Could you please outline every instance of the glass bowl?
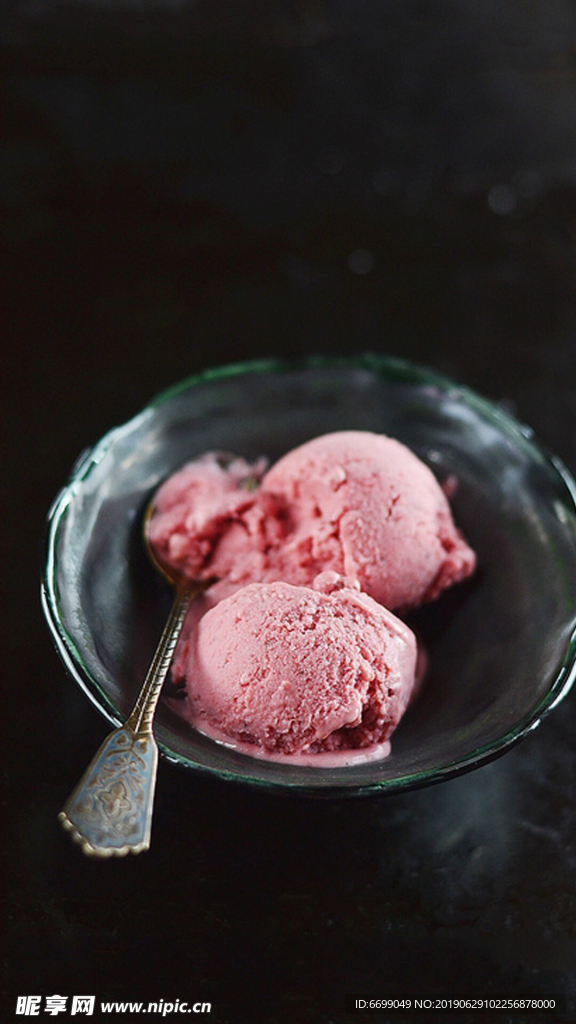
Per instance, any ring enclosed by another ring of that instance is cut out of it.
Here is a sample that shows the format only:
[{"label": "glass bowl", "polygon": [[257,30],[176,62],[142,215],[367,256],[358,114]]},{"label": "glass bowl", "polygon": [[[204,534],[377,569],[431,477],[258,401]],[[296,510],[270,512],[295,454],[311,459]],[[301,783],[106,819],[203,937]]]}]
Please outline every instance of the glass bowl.
[{"label": "glass bowl", "polygon": [[311,437],[335,430],[359,429],[391,434],[412,448],[443,481],[453,476],[459,481],[452,503],[456,520],[479,556],[477,574],[410,618],[430,652],[426,683],[392,738],[392,753],[383,760],[335,768],[305,767],[252,758],[211,740],[192,729],[163,701],[157,711],[156,734],[163,756],[188,768],[277,790],[332,796],[396,791],[441,780],[476,767],[507,750],[534,727],[567,692],[574,679],[576,657],[576,486],[564,467],[534,440],[532,432],[498,407],[433,372],[395,359],[367,355],[349,359],[313,358],[295,363],[265,361],[219,368],[189,379],[161,394],[130,422],[113,430],[81,458],[51,508],[42,594],[46,617],[66,667],[94,704],[114,725],[124,721],[130,711],[171,605],[171,591],[146,560],[141,533],[143,509],[160,481],[185,462],[210,449],[232,450],[250,460],[264,453],[272,460]]}]

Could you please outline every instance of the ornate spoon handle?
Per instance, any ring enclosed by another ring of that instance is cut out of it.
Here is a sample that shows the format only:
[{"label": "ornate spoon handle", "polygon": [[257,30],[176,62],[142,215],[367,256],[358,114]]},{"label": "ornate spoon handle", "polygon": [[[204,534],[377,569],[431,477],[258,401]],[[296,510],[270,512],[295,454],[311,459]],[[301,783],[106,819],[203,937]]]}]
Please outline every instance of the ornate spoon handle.
[{"label": "ornate spoon handle", "polygon": [[101,746],[59,815],[59,819],[86,854],[98,857],[140,852],[149,848],[158,755],[158,748],[152,732],[152,723],[156,707],[190,603],[204,586],[191,583],[177,588],[171,611],[134,707],[124,726],[113,731]]}]

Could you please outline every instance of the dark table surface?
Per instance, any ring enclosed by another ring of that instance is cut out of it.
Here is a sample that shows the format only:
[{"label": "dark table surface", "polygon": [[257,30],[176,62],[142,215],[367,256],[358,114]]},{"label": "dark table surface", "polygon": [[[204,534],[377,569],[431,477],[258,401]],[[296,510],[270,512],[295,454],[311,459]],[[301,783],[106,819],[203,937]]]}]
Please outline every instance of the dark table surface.
[{"label": "dark table surface", "polygon": [[[2,621],[5,942],[2,1020],[15,1021],[18,996],[67,996],[67,1021],[74,994],[121,1000],[212,1001],[210,1020],[229,1024],[338,1024],[354,1020],[532,1021],[525,1011],[432,1016],[417,1012],[355,1017],[344,1011],[344,995],[563,996],[576,1021],[575,693],[570,694],[539,728],[500,760],[454,781],[393,797],[335,802],[277,798],[160,765],[152,850],[141,857],[95,864],[84,857],[57,825],[56,814],[108,727],[66,676],[41,615],[38,596],[46,511],[79,452],[138,411],[158,390],[206,366],[247,358],[370,350],[415,358],[508,405],[576,472],[576,8],[565,2],[368,2],[98,4],[9,3],[2,14],[3,93],[2,164],[2,264],[8,285],[1,360],[7,465],[2,535],[5,596]],[[108,1020],[139,1020],[126,1012]]]}]

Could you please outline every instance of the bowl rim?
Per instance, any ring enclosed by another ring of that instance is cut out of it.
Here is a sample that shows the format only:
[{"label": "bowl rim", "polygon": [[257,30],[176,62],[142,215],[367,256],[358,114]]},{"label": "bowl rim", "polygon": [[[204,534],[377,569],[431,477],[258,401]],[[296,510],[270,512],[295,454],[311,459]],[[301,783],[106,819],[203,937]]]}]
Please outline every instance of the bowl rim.
[{"label": "bowl rim", "polygon": [[[110,429],[92,446],[84,449],[72,465],[67,481],[56,495],[47,513],[44,566],[40,590],[42,609],[59,655],[67,671],[98,711],[114,726],[123,725],[123,719],[100,682],[91,673],[63,621],[56,575],[58,536],[66,511],[82,483],[116,440],[133,429],[160,406],[199,385],[252,374],[287,373],[318,369],[362,369],[374,372],[388,380],[436,386],[443,392],[459,398],[522,447],[545,461],[563,487],[568,501],[576,515],[576,481],[561,459],[536,438],[532,428],[519,420],[505,409],[449,377],[421,364],[393,356],[367,352],[353,356],[313,355],[296,359],[256,359],[206,368],[160,391],[149,400],[142,410],[123,423]],[[214,777],[257,786],[267,791],[293,792],[322,797],[383,794],[417,788],[461,775],[499,757],[536,728],[545,716],[563,700],[576,680],[576,609],[574,627],[567,640],[565,653],[546,692],[536,706],[499,737],[446,764],[392,778],[374,779],[364,783],[352,780],[349,786],[339,780],[332,785],[314,785],[312,774],[309,782],[267,778],[195,762],[192,758],[173,750],[159,739],[158,746],[163,758],[171,763]],[[246,756],[246,762],[257,760]]]}]

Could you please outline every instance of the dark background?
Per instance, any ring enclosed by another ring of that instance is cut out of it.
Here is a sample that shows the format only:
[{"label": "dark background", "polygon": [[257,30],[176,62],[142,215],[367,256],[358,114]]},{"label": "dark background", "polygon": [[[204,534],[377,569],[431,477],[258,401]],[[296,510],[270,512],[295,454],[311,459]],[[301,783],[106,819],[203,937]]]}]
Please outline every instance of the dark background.
[{"label": "dark background", "polygon": [[[15,1021],[16,995],[95,994],[100,999],[212,999],[212,1020],[226,1024],[344,1024],[344,994],[564,995],[576,1020],[575,695],[569,696],[541,727],[501,760],[456,781],[394,797],[334,803],[269,797],[160,766],[152,851],[138,858],[102,863],[86,861],[56,824],[56,814],[108,727],[66,677],[42,620],[38,598],[45,515],[79,451],[137,412],[158,390],[206,366],[252,357],[379,351],[429,364],[507,405],[576,471],[576,4],[567,0],[297,0],[290,2],[8,2],[1,13],[2,99],[0,179],[2,270],[7,285],[1,356],[6,466],[3,491],[4,825],[5,931],[3,1020]],[[488,1018],[527,1022],[523,1013]]]}]

